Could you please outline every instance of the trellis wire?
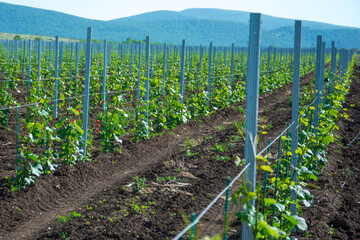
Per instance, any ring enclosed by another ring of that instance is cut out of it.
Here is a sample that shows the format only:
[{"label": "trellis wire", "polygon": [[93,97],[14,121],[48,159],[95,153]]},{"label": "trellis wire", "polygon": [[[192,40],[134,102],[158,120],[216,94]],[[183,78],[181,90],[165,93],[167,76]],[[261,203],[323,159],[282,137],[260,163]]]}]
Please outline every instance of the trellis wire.
[{"label": "trellis wire", "polygon": [[360,131],[356,136],[345,148],[348,148],[360,135]]},{"label": "trellis wire", "polygon": [[246,164],[248,165],[245,165],[241,172],[233,179],[227,187],[223,189],[207,207],[200,213],[196,219],[178,234],[173,240],[177,240],[181,238],[186,232],[200,221],[200,220],[209,210],[217,201],[235,182],[245,171],[250,165],[250,163]]}]

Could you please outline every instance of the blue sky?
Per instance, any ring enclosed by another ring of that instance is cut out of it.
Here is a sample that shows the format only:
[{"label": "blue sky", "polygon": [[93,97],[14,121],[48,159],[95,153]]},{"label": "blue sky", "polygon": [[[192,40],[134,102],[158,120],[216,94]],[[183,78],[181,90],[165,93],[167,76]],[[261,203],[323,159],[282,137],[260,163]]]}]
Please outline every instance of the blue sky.
[{"label": "blue sky", "polygon": [[4,2],[58,11],[86,18],[102,20],[109,20],[157,10],[173,10],[177,11],[189,8],[217,8],[233,10],[238,10],[254,12],[259,12],[270,15],[280,17],[296,19],[317,21],[346,26],[360,27],[360,0],[219,0],[138,0],[49,0],[9,0],[1,1]]}]

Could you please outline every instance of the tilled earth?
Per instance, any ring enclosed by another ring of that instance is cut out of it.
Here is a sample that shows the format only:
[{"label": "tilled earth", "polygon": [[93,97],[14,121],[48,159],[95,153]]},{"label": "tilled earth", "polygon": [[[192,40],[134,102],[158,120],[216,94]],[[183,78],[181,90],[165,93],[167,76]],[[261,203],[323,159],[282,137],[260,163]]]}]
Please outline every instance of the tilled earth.
[{"label": "tilled earth", "polygon": [[[6,186],[0,185],[0,239],[71,239],[164,239],[173,237],[185,227],[191,213],[199,214],[226,185],[226,178],[236,176],[240,169],[235,166],[234,160],[237,156],[243,159],[244,141],[234,125],[244,126],[244,103],[234,107],[220,110],[199,121],[192,121],[162,135],[137,143],[133,142],[130,136],[123,139],[122,153],[117,152],[102,154],[99,149],[92,149],[92,155],[98,161],[79,163],[74,166],[61,166],[52,174],[38,178],[34,186],[14,193]],[[355,160],[359,144],[357,140],[347,150],[337,149],[338,145],[331,146],[330,156],[342,160],[336,161],[334,174],[326,174],[327,180],[320,179],[317,184],[324,185],[321,190],[331,189],[332,191],[346,189],[355,190],[346,195],[337,192],[329,201],[338,211],[337,215],[332,215],[325,223],[333,228],[333,236],[351,233],[354,240],[358,235],[355,225],[348,220],[351,208],[357,221],[359,196],[356,186],[358,170]],[[291,122],[291,110],[289,103],[292,85],[291,84],[260,97],[259,126],[267,132],[266,138],[275,138],[281,130],[286,129],[286,122]],[[203,236],[222,232],[225,199],[221,198],[217,204],[205,215],[197,231]],[[14,142],[14,136],[1,126],[0,131],[1,141],[0,170],[2,178],[1,183],[6,183],[4,176],[13,174],[14,150],[9,148]],[[344,128],[339,134],[343,145],[348,143],[353,134],[359,132],[359,118],[351,115],[354,110],[360,108],[360,100],[354,108],[348,105],[355,103],[357,99],[348,99],[346,105],[349,110],[350,119],[341,122]],[[310,225],[308,234],[315,236],[316,226],[325,234],[331,228],[322,229],[319,223],[313,223],[314,216],[324,216],[323,209],[314,210],[322,205],[318,202],[314,207],[303,211]],[[315,73],[311,73],[302,78],[302,87],[310,85]],[[350,130],[346,123],[352,121],[358,123],[358,128]],[[231,215],[238,210],[238,206],[230,205]],[[267,141],[264,136],[259,145],[262,149]],[[345,174],[341,180],[336,180],[337,174]],[[340,184],[330,189],[330,182]],[[10,128],[14,129],[14,123],[10,121]],[[327,204],[330,213],[335,213]],[[345,166],[346,161],[354,165]],[[340,134],[348,132],[346,137]]]}]

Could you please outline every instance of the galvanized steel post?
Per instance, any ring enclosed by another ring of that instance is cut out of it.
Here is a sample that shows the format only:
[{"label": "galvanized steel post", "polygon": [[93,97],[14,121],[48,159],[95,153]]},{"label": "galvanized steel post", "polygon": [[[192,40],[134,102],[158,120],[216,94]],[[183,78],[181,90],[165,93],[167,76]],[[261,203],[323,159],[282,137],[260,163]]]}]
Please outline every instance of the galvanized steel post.
[{"label": "galvanized steel post", "polygon": [[233,42],[231,49],[231,58],[230,73],[230,77],[229,92],[230,90],[229,99],[229,103],[227,104],[231,105],[232,98],[231,100],[232,94],[232,87],[234,80],[234,55],[235,47],[234,49],[234,44]]},{"label": "galvanized steel post", "polygon": [[267,75],[271,74],[270,73],[270,59],[271,49],[272,48],[268,47],[267,52]]},{"label": "galvanized steel post", "polygon": [[208,99],[207,106],[209,106],[210,100],[211,84],[211,74],[212,58],[212,54],[213,44],[214,43],[210,42],[209,52],[208,57],[209,58],[208,61],[208,78],[207,95]]},{"label": "galvanized steel post", "polygon": [[140,42],[139,41],[139,45],[138,62],[138,77],[137,82],[136,95],[136,99],[139,100],[140,98],[140,89],[141,73],[141,56],[142,46]]},{"label": "galvanized steel post", "polygon": [[25,79],[25,75],[26,63],[26,41],[23,41],[24,45],[23,43],[23,79]]},{"label": "galvanized steel post", "polygon": [[343,81],[346,69],[345,66],[345,51],[346,51],[343,47],[340,51],[339,65],[340,71],[340,77],[341,81]]},{"label": "galvanized steel post", "polygon": [[322,42],[321,45],[321,54],[320,71],[320,103],[323,103],[323,97],[325,96],[324,81],[325,61],[325,42]]},{"label": "galvanized steel post", "polygon": [[129,78],[131,79],[133,78],[132,74],[133,58],[133,52],[134,52],[133,48],[133,44],[129,45],[131,46],[130,51],[130,59],[129,74]]},{"label": "galvanized steel post", "polygon": [[[249,45],[248,49],[247,88],[248,89],[246,97],[247,102],[246,113],[245,154],[246,164],[251,163],[244,177],[250,181],[247,184],[248,191],[254,192],[256,185],[256,152],[257,146],[256,137],[257,133],[258,113],[259,82],[260,72],[260,47],[261,25],[261,14],[257,13],[251,13],[250,16]],[[247,222],[243,222],[242,227],[242,240],[254,239],[252,227]],[[255,200],[250,200],[250,206],[255,208]]]},{"label": "galvanized steel post", "polygon": [[162,89],[162,94],[164,97],[165,93],[165,87],[166,71],[166,51],[167,53],[166,49],[167,51],[166,43],[164,43],[163,50],[163,74]]},{"label": "galvanized steel post", "polygon": [[[295,28],[294,51],[294,56],[293,79],[293,85],[292,92],[293,90],[292,103],[292,117],[291,140],[291,176],[294,175],[293,180],[296,185],[297,181],[297,175],[294,169],[298,164],[298,160],[296,150],[298,147],[298,125],[299,103],[300,76],[300,68],[301,46],[301,29],[302,21],[295,21]],[[297,214],[296,204],[290,204],[290,209],[292,216]],[[296,195],[293,190],[291,193],[291,199],[296,203]]]},{"label": "galvanized steel post", "polygon": [[106,83],[107,79],[107,40],[104,39],[104,53],[103,60],[103,80],[102,97],[102,110],[105,110],[106,105],[106,91],[107,87]]},{"label": "galvanized steel post", "polygon": [[334,90],[335,82],[336,66],[336,54],[337,56],[336,52],[335,43],[336,42],[332,41],[331,46],[331,80],[330,78],[331,86],[331,94]]},{"label": "galvanized steel post", "polygon": [[185,40],[182,40],[181,57],[180,61],[181,65],[180,74],[180,102],[182,105],[184,98],[184,76],[185,58]]},{"label": "galvanized steel post", "polygon": [[349,50],[345,49],[344,52],[344,60],[345,65],[344,67],[346,73],[350,60],[349,59],[349,54],[350,56]]},{"label": "galvanized steel post", "polygon": [[58,91],[59,87],[58,78],[58,67],[59,43],[59,38],[57,35],[55,38],[55,78],[54,95],[54,110],[53,114],[54,118],[57,118],[58,111],[57,107],[58,101]]},{"label": "galvanized steel post", "polygon": [[146,116],[146,127],[145,125],[146,131],[146,136],[148,136],[149,132],[149,91],[150,93],[149,84],[149,70],[150,52],[150,37],[148,36],[146,36],[146,46],[145,50],[146,54],[146,64],[145,68],[146,72],[145,79],[145,99],[147,107]]},{"label": "galvanized steel post", "polygon": [[28,66],[28,78],[27,85],[28,97],[30,96],[30,92],[29,94],[31,83],[31,63],[32,53],[31,55],[32,51],[32,40],[29,40],[28,43],[28,59],[29,57]]},{"label": "galvanized steel post", "polygon": [[83,132],[84,130],[83,139],[83,155],[84,159],[86,157],[87,141],[87,131],[88,123],[89,107],[89,103],[90,83],[90,77],[91,57],[91,46],[92,32],[92,28],[88,26],[87,30],[87,34],[85,62],[85,83],[84,90],[83,111]]},{"label": "galvanized steel post", "polygon": [[200,48],[200,52],[199,67],[197,72],[198,82],[198,89],[200,89],[201,85],[202,69],[202,65],[203,55],[204,49],[201,45]]},{"label": "galvanized steel post", "polygon": [[320,95],[321,91],[320,87],[321,67],[321,62],[322,36],[318,34],[317,39],[316,59],[315,84],[315,93],[314,98],[315,96],[315,103],[314,101],[315,106],[314,119],[313,123],[313,127],[316,129],[318,127],[319,123],[319,115],[320,107],[319,109],[320,101]]},{"label": "galvanized steel post", "polygon": [[41,41],[39,38],[38,43],[38,65],[37,63],[38,67],[37,76],[38,80],[37,91],[37,96],[39,96],[40,92],[40,80],[41,64]]},{"label": "galvanized steel post", "polygon": [[76,42],[75,49],[75,96],[77,96],[77,84],[78,72],[79,52],[79,42]]}]

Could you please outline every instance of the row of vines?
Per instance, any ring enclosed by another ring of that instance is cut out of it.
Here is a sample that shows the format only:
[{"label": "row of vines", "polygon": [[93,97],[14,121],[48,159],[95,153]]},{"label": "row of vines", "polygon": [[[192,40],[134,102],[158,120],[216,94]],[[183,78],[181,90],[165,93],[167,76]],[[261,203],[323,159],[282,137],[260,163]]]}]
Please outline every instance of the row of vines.
[{"label": "row of vines", "polygon": [[[184,101],[180,101],[180,92],[181,47],[151,45],[149,66],[147,66],[143,45],[107,44],[105,48],[93,42],[90,73],[90,100],[87,146],[88,151],[83,151],[83,139],[84,129],[83,124],[85,53],[81,43],[60,43],[60,51],[56,54],[54,42],[37,42],[7,41],[2,44],[0,50],[0,126],[7,128],[10,134],[16,135],[16,142],[9,147],[17,150],[14,156],[15,175],[8,181],[14,190],[33,184],[36,177],[54,171],[59,164],[73,165],[79,161],[92,160],[91,154],[95,143],[103,151],[121,151],[122,139],[125,135],[132,135],[134,142],[160,134],[167,129],[171,129],[191,119],[195,120],[207,115],[217,109],[241,102],[245,97],[245,85],[247,56],[245,48],[236,48],[233,53],[230,47],[186,47],[184,58]],[[288,49],[276,49],[262,50],[261,67],[260,93],[264,94],[282,86],[292,80],[292,52]],[[301,76],[314,70],[314,49],[303,50],[301,69]],[[145,97],[146,66],[149,70],[149,101],[145,101]],[[58,98],[53,97],[58,83]],[[58,108],[57,114],[53,115],[55,102]]]}]

